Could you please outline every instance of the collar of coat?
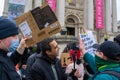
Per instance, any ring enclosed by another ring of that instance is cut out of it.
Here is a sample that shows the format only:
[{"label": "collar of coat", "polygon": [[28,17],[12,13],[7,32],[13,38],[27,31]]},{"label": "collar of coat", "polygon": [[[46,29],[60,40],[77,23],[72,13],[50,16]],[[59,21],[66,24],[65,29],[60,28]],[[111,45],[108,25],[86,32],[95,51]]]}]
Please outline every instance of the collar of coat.
[{"label": "collar of coat", "polygon": [[50,64],[57,64],[55,63],[59,60],[56,58],[52,59],[43,53],[41,51],[41,53],[37,55],[37,57],[44,60]]},{"label": "collar of coat", "polygon": [[6,57],[7,52],[1,49],[0,50],[0,55],[5,55]]}]

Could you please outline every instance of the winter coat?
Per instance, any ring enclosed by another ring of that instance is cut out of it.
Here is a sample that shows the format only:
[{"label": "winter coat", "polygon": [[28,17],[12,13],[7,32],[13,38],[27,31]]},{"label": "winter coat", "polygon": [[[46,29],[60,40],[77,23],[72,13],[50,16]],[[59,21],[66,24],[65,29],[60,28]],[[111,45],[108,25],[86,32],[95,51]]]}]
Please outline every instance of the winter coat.
[{"label": "winter coat", "polygon": [[7,55],[7,52],[4,51],[0,49],[0,80],[21,80],[21,78],[20,77],[16,71],[15,66],[19,60],[21,56],[20,53],[19,55],[17,51],[16,51],[13,53],[12,54],[9,58]]},{"label": "winter coat", "polygon": [[26,80],[31,80],[31,68],[34,63],[35,62],[37,53],[35,53],[30,56],[29,57],[27,61],[27,62],[26,66],[27,64],[26,72],[27,70],[26,76]]},{"label": "winter coat", "polygon": [[[105,69],[102,69],[98,71],[96,65],[95,65],[95,60],[93,56],[91,56],[91,54],[87,53],[84,55],[84,59],[88,62],[88,64],[90,64],[91,69],[96,73],[93,76],[96,75],[95,78],[93,79],[93,77],[89,78],[89,80],[120,80],[116,77],[114,75],[110,75],[110,74],[98,74],[99,72],[103,72],[107,70],[114,71],[120,73],[120,66],[111,67],[111,68],[105,68]],[[97,75],[96,74],[97,74]]]},{"label": "winter coat", "polygon": [[58,60],[60,59],[55,58],[54,60],[49,58],[48,56],[42,53],[43,54],[38,54],[35,62],[32,67],[31,72],[32,76],[31,74],[32,78],[32,80],[55,80],[55,76],[52,69],[51,65],[54,65],[57,73],[58,79],[59,80],[66,80],[67,78],[67,76],[63,73],[60,61]]}]

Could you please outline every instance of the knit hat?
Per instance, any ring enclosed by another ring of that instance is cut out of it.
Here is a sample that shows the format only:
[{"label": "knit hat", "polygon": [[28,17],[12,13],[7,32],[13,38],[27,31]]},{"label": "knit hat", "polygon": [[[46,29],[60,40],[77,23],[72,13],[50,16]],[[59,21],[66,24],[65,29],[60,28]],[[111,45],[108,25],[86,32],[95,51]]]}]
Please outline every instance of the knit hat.
[{"label": "knit hat", "polygon": [[114,41],[118,43],[119,43],[120,46],[120,34],[118,35],[114,38]]},{"label": "knit hat", "polygon": [[120,45],[117,44],[117,43],[110,41],[106,41],[102,43],[98,49],[99,50],[102,52],[103,52],[103,53],[108,59],[115,60],[120,60]]},{"label": "knit hat", "polygon": [[2,39],[6,38],[10,36],[17,35],[18,33],[18,28],[16,24],[13,20],[7,19],[9,18],[0,17],[0,39]]}]

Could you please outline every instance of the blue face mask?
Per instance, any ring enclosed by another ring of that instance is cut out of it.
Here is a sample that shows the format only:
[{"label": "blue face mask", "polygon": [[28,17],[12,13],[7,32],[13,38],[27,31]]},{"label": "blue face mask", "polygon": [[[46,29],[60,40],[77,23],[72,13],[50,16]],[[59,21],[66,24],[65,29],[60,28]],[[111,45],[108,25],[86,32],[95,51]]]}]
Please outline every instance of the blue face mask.
[{"label": "blue face mask", "polygon": [[19,44],[19,40],[12,40],[12,42],[9,48],[8,47],[8,52],[14,52],[17,48]]}]

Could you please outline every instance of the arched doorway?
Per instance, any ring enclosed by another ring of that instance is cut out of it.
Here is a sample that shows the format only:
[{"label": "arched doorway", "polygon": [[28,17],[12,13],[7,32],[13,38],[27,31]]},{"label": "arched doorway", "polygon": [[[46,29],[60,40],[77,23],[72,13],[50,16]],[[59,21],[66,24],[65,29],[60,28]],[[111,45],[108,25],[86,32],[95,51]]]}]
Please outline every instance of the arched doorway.
[{"label": "arched doorway", "polygon": [[71,35],[75,36],[75,28],[76,27],[72,26],[71,25],[75,24],[75,22],[73,18],[69,18],[68,17],[67,22],[72,24],[69,26],[66,26],[67,31],[67,35]]},{"label": "arched doorway", "polygon": [[70,15],[66,17],[66,19],[65,24],[66,22],[67,35],[77,36],[77,35],[79,32],[79,26],[78,22],[79,24],[79,20],[76,16],[72,15]]}]

